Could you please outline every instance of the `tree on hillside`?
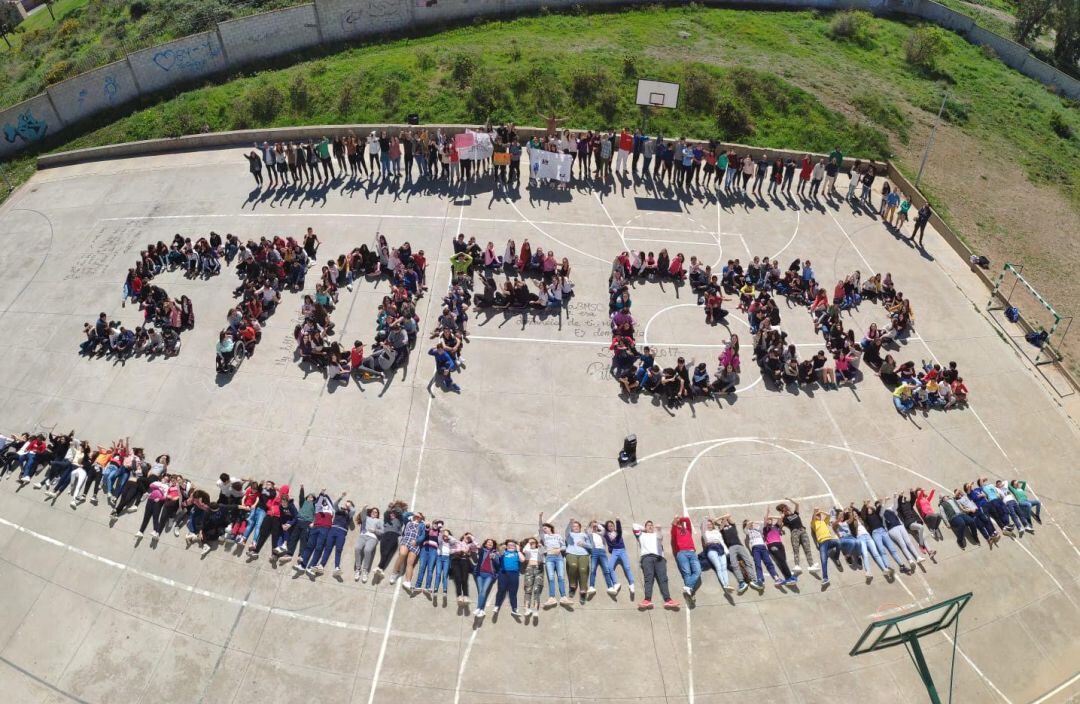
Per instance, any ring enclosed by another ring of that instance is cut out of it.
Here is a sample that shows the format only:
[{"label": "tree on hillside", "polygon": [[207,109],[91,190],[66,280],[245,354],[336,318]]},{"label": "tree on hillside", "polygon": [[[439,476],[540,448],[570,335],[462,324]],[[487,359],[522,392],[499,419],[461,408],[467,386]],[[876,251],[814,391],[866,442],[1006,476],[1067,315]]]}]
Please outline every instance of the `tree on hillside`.
[{"label": "tree on hillside", "polygon": [[5,19],[0,19],[0,36],[11,50],[12,46],[8,38],[8,34],[12,32],[13,28],[10,22]]},{"label": "tree on hillside", "polygon": [[1029,45],[1039,36],[1048,30],[1053,30],[1055,34],[1054,60],[1062,68],[1075,69],[1080,62],[1080,4],[1075,0],[1018,0],[1017,20],[1013,29],[1016,40],[1022,44]]}]

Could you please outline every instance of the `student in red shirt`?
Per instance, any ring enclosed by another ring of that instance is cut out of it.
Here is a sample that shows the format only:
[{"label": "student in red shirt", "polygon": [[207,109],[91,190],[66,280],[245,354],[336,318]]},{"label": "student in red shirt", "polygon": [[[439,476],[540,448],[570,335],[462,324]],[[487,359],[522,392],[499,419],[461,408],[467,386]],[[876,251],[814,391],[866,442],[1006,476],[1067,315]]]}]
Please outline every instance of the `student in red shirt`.
[{"label": "student in red shirt", "polygon": [[633,148],[633,136],[625,126],[619,136],[618,143],[618,151],[616,165],[616,172],[620,171],[623,173],[627,173],[627,159]]},{"label": "student in red shirt", "polygon": [[813,162],[809,154],[806,154],[801,161],[800,180],[797,191],[799,195],[803,195],[803,189],[810,181],[813,169]]},{"label": "student in red shirt", "polygon": [[677,564],[684,583],[683,592],[688,597],[693,597],[694,592],[700,583],[701,567],[696,548],[691,520],[685,516],[675,516],[671,525],[671,541]]}]

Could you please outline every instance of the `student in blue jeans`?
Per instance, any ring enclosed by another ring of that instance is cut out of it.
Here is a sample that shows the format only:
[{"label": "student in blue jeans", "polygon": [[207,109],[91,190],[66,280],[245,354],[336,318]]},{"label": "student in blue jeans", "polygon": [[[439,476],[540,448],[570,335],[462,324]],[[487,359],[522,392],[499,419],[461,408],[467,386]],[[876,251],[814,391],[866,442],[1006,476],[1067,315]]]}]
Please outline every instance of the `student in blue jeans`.
[{"label": "student in blue jeans", "polygon": [[591,542],[589,549],[590,563],[589,590],[591,594],[595,589],[596,574],[598,567],[601,571],[609,594],[614,595],[619,591],[609,567],[603,532],[603,528],[598,521],[592,520],[589,525],[589,535]]},{"label": "student in blue jeans", "polygon": [[[539,514],[538,535],[542,551],[545,558],[545,571],[548,582],[549,598],[544,607],[549,609],[559,603],[565,605],[570,603],[567,594],[566,560],[564,553],[566,549],[566,540],[564,536],[556,532],[552,524],[543,522],[543,513]],[[555,599],[556,581],[558,586],[559,600]]]},{"label": "student in blue jeans", "polygon": [[332,553],[334,554],[335,564],[333,575],[338,578],[341,574],[341,557],[348,532],[352,528],[355,512],[355,508],[352,502],[344,499],[344,493],[338,500],[333,516],[331,525],[325,536],[320,555],[314,553],[309,565],[318,565],[320,573],[327,563]]},{"label": "student in blue jeans", "polygon": [[614,583],[613,592],[609,590],[613,595],[617,593],[621,586],[617,581],[615,567],[621,564],[628,583],[631,601],[634,600],[635,585],[633,573],[629,557],[625,547],[620,519],[608,520],[605,524],[604,538],[609,554],[607,562],[607,569],[610,574]]},{"label": "student in blue jeans", "polygon": [[415,586],[423,589],[424,594],[430,594],[430,587],[432,580],[435,576],[436,565],[440,547],[443,521],[437,520],[427,526],[421,544],[417,576],[415,582]]},{"label": "student in blue jeans", "polygon": [[317,564],[317,559],[321,554],[329,535],[335,513],[335,507],[332,500],[324,493],[320,493],[315,502],[314,515],[309,533],[299,561],[294,565],[294,569],[299,572],[306,572],[310,578],[322,573],[322,567]]},{"label": "student in blue jeans", "polygon": [[477,588],[477,608],[474,613],[475,618],[480,619],[485,616],[485,607],[489,591],[500,569],[500,558],[495,539],[489,538],[484,540],[478,552],[474,570],[474,576]]},{"label": "student in blue jeans", "polygon": [[498,612],[504,600],[509,597],[512,615],[516,618],[520,615],[517,608],[517,594],[519,586],[521,557],[516,540],[506,540],[500,553],[500,568],[497,575],[497,590],[494,613]]}]

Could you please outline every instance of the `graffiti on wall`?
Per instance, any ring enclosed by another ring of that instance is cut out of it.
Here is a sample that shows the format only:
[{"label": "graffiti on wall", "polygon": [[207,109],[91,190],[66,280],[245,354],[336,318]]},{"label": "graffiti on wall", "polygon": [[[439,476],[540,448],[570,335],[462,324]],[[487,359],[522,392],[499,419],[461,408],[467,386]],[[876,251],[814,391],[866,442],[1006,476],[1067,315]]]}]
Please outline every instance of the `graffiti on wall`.
[{"label": "graffiti on wall", "polygon": [[368,0],[360,5],[346,10],[341,15],[341,25],[343,32],[347,35],[353,35],[366,29],[377,30],[397,28],[408,22],[406,6],[399,0]]},{"label": "graffiti on wall", "polygon": [[152,61],[162,72],[201,72],[207,64],[221,55],[221,50],[217,48],[209,38],[205,38],[201,41],[189,46],[163,49],[153,55]]},{"label": "graffiti on wall", "polygon": [[30,143],[38,141],[45,137],[48,127],[47,122],[35,117],[29,108],[17,116],[15,124],[5,123],[3,127],[4,138],[10,143],[14,143],[16,139],[22,139],[24,143]]}]

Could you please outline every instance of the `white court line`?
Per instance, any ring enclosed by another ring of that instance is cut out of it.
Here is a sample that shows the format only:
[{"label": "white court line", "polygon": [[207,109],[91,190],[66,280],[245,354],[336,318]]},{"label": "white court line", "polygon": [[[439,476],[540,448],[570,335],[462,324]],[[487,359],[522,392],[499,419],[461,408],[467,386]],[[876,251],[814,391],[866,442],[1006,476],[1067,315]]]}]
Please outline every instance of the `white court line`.
[{"label": "white court line", "polygon": [[513,201],[514,200],[510,200],[510,205],[521,218],[523,222],[530,225],[544,236],[571,250],[597,261],[605,263],[609,263],[609,261],[574,247],[554,237],[541,228],[533,221],[527,218]]},{"label": "white court line", "polygon": [[1041,704],[1063,691],[1080,679],[1080,673],[1077,673],[1072,677],[1039,698],[1029,703],[1031,704]]},{"label": "white court line", "polygon": [[[691,609],[687,608],[685,612],[686,624],[687,665],[688,681],[688,704],[694,704],[695,698],[693,671],[692,621],[691,614]],[[741,440],[745,442],[755,442],[776,448],[785,452],[801,462],[813,471],[824,485],[828,492],[825,496],[831,497],[834,504],[838,503],[835,495],[827,481],[817,468],[799,454],[775,443],[757,440]],[[687,515],[689,511],[686,502],[686,486],[689,478],[699,460],[706,454],[717,447],[739,441],[722,441],[707,447],[695,456],[685,470],[682,483],[682,495],[683,515]]]},{"label": "white court line", "polygon": [[770,257],[771,259],[779,257],[794,241],[799,232],[801,221],[801,209],[796,208],[796,227],[791,237],[785,245]]},{"label": "white court line", "polygon": [[715,236],[712,242],[706,242],[682,240],[660,239],[648,237],[624,237],[624,241],[642,241],[669,244],[698,245],[696,246],[710,247],[717,244]]},{"label": "white court line", "polygon": [[474,628],[469,638],[458,670],[456,683],[454,693],[454,704],[459,704],[461,688],[464,674],[478,630]]},{"label": "white court line", "polygon": [[614,228],[621,241],[625,251],[631,250],[627,243],[624,230],[619,228],[610,214],[598,193],[594,191],[593,196],[599,204],[605,215],[608,219],[611,227]]},{"label": "white court line", "polygon": [[[255,218],[280,217],[329,218],[370,218],[433,220],[445,220],[453,216],[445,215],[394,214],[360,213],[319,213],[318,212],[262,212],[223,214],[218,213],[139,216],[126,216],[98,218],[102,222],[185,219],[226,218],[234,217]],[[501,218],[468,217],[461,219],[467,222],[483,222],[513,224],[547,225],[577,227],[586,227],[621,230],[617,225],[589,222],[555,221]],[[668,228],[633,226],[626,229],[673,233],[698,233],[701,231],[678,228]],[[734,236],[738,233],[723,233]]]},{"label": "white court line", "polygon": [[873,267],[862,253],[843,227],[831,212],[829,214],[832,219],[856,252],[868,269],[870,274],[872,275],[876,273]]},{"label": "white court line", "polygon": [[[717,510],[722,509],[737,508],[777,504],[787,501],[787,499],[773,499],[768,500],[737,504],[710,505],[702,506],[690,506],[685,508],[686,511]],[[819,494],[809,496],[797,497],[795,501],[800,502],[822,498],[830,497],[832,494]]]},{"label": "white court line", "polygon": [[[596,340],[574,340],[516,337],[481,336],[470,334],[470,340],[517,342],[548,344],[561,344],[588,345],[610,347],[610,341]],[[692,348],[713,349],[725,347],[726,343],[691,343],[669,342],[648,342],[647,344],[652,347]],[[820,343],[797,343],[795,347],[821,347]],[[643,339],[642,346],[647,343]]]},{"label": "white court line", "polygon": [[[38,540],[55,546],[77,555],[100,563],[117,570],[135,575],[141,578],[182,591],[217,601],[278,616],[321,625],[359,632],[372,632],[377,633],[382,630],[343,621],[318,617],[277,607],[268,606],[210,591],[134,567],[76,547],[7,520],[0,517],[0,524]],[[423,633],[396,631],[397,635],[439,642],[457,642],[457,639]]]},{"label": "white court line", "polygon": [[[374,701],[388,645],[392,623],[400,596],[403,590],[396,582],[393,586],[393,596],[373,676],[369,693],[368,704],[372,704]],[[432,403],[433,397],[429,394],[425,416],[424,424],[411,497],[408,505],[413,507],[417,496],[424,452],[426,445]]]}]

